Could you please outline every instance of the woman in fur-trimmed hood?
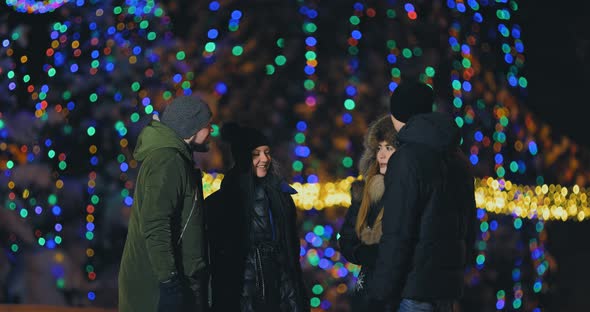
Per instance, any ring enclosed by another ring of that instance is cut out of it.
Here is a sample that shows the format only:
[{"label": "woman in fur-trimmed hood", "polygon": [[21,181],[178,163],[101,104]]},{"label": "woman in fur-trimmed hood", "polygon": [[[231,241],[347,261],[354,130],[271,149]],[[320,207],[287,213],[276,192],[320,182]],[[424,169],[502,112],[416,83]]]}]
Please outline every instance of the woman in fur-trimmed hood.
[{"label": "woman in fur-trimmed hood", "polygon": [[351,191],[352,203],[346,214],[345,220],[340,232],[339,245],[342,253],[348,261],[362,266],[354,292],[351,307],[353,312],[360,311],[366,311],[368,307],[367,287],[366,282],[370,279],[374,269],[378,248],[378,244],[382,234],[382,224],[383,212],[382,199],[385,187],[383,178],[387,168],[387,163],[390,157],[395,151],[395,142],[397,133],[393,126],[390,116],[387,114],[374,122],[370,125],[364,140],[364,152],[359,162],[359,171],[363,177],[363,181],[354,182]]}]

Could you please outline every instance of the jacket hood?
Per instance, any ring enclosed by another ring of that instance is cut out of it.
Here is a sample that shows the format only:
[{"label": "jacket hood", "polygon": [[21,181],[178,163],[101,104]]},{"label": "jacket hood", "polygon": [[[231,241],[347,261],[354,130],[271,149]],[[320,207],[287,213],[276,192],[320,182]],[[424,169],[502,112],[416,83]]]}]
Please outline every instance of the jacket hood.
[{"label": "jacket hood", "polygon": [[157,120],[153,120],[140,132],[138,139],[133,155],[136,160],[143,161],[149,154],[158,149],[165,148],[173,148],[179,151],[183,156],[192,161],[192,155],[188,144],[181,139],[173,130]]},{"label": "jacket hood", "polygon": [[369,169],[376,161],[377,150],[380,142],[386,141],[393,146],[395,142],[397,133],[393,125],[390,115],[388,114],[381,117],[369,125],[367,132],[364,138],[364,151],[359,162],[359,172],[366,178]]},{"label": "jacket hood", "polygon": [[459,129],[450,116],[442,113],[435,112],[433,113],[416,115],[410,119],[406,125],[398,132],[398,140],[400,144],[411,143],[417,143],[426,145],[436,150],[441,151],[455,148],[459,145],[460,139]]}]

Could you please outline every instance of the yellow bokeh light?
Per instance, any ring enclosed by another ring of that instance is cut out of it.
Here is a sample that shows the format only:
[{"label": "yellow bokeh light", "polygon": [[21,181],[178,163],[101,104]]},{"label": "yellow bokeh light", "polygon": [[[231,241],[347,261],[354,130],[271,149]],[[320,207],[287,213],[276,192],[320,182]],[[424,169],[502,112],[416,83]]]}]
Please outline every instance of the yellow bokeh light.
[{"label": "yellow bokeh light", "polygon": [[95,253],[93,249],[89,248],[86,251],[87,258],[88,257],[93,257]]},{"label": "yellow bokeh light", "polygon": [[343,294],[347,292],[348,288],[346,284],[344,283],[342,283],[338,285],[336,290],[339,294]]},{"label": "yellow bokeh light", "polygon": [[[490,177],[484,179],[478,178],[474,180],[476,206],[492,213],[518,216],[522,218],[565,221],[570,220],[583,221],[590,213],[590,208],[587,202],[588,194],[590,190],[584,189],[577,185],[570,187],[566,187],[559,185],[547,185],[537,186],[519,185],[503,179],[494,179]],[[298,193],[292,196],[297,208],[307,210],[315,209],[319,210],[340,207],[349,207],[351,203],[350,188],[352,183],[362,177],[351,177],[333,182],[307,184],[297,183],[290,184]],[[208,196],[219,189],[223,175],[219,174],[215,176],[204,173],[203,178],[204,196]]]},{"label": "yellow bokeh light", "polygon": [[89,148],[89,152],[92,154],[95,154],[96,153],[98,149],[97,148],[95,145],[91,145]]},{"label": "yellow bokeh light", "polygon": [[56,262],[60,263],[64,261],[65,258],[63,253],[61,252],[57,252],[54,257]]}]

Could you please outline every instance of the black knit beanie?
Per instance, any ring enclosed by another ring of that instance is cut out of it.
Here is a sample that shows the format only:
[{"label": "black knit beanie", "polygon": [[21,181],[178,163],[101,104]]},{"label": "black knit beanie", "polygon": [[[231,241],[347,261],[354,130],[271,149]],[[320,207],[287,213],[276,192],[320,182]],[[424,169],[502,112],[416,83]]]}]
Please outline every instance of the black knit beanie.
[{"label": "black knit beanie", "polygon": [[251,164],[252,158],[251,154],[254,149],[260,146],[269,146],[270,144],[269,139],[260,131],[254,128],[243,126],[241,126],[234,122],[229,122],[224,124],[220,132],[222,140],[230,144],[232,155],[237,167],[247,166]]},{"label": "black knit beanie", "polygon": [[251,127],[241,126],[234,122],[225,123],[220,132],[222,140],[230,143],[232,151],[235,150],[243,150],[249,153],[257,147],[266,145],[269,146],[269,140],[263,133],[256,129]]},{"label": "black knit beanie", "polygon": [[176,132],[180,138],[185,139],[189,138],[196,134],[197,131],[207,126],[211,118],[212,114],[208,104],[204,102],[201,98],[193,96],[182,96],[173,100],[165,109],[160,118],[161,122]]},{"label": "black knit beanie", "polygon": [[390,110],[392,115],[398,120],[405,123],[413,116],[420,114],[431,113],[434,100],[434,95],[431,87],[419,81],[405,81],[400,83],[394,91],[390,99]]}]

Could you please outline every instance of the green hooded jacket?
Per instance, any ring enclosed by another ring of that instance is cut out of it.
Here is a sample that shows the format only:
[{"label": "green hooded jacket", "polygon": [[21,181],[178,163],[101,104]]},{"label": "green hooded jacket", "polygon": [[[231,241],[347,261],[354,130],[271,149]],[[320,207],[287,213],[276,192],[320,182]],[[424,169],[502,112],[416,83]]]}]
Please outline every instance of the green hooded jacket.
[{"label": "green hooded jacket", "polygon": [[[129,222],[128,232],[119,271],[119,312],[156,312],[159,299],[159,282],[169,279],[173,271],[188,278],[194,290],[198,279],[206,269],[206,257],[204,245],[203,202],[201,172],[194,168],[191,151],[186,143],[176,135],[174,131],[160,122],[153,120],[140,133],[133,157],[141,164],[135,187],[134,201]],[[179,238],[185,227],[182,239]]]}]

